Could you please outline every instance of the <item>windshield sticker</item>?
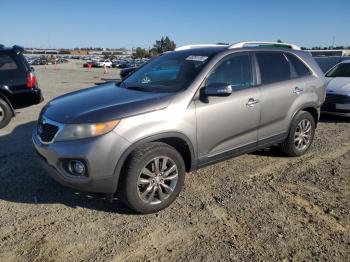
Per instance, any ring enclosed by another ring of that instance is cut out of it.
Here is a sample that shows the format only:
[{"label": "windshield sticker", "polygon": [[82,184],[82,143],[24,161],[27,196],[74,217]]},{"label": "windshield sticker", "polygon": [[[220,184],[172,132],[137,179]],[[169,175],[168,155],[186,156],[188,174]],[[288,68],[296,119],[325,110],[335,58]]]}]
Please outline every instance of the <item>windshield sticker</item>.
[{"label": "windshield sticker", "polygon": [[203,62],[207,60],[209,58],[206,56],[197,56],[191,55],[187,57],[186,60],[193,61],[198,61]]},{"label": "windshield sticker", "polygon": [[146,75],[142,78],[141,83],[143,84],[147,84],[151,82],[151,79],[147,76]]}]

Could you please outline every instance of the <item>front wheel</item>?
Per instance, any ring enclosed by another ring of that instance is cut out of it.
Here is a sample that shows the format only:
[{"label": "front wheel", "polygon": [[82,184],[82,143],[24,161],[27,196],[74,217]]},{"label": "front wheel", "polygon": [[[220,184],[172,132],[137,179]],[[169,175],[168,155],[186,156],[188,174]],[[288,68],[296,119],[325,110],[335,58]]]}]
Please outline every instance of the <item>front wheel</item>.
[{"label": "front wheel", "polygon": [[164,143],[155,142],[153,143],[148,143],[136,149],[129,158],[122,179],[122,183],[120,189],[121,200],[132,209],[138,213],[152,213],[163,209],[170,205],[178,196],[183,186],[185,178],[185,165],[182,157],[176,149]]},{"label": "front wheel", "polygon": [[294,118],[292,122],[288,137],[280,146],[281,150],[289,156],[300,156],[306,153],[309,149],[312,143],[314,137],[315,131],[315,121],[312,115],[308,112],[304,111],[300,111]]}]

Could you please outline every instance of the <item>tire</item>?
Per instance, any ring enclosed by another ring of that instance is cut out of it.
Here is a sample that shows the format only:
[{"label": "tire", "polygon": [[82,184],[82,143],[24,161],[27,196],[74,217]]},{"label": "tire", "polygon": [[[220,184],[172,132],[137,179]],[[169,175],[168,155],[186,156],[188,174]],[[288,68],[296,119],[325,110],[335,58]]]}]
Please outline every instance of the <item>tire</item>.
[{"label": "tire", "polygon": [[[183,158],[176,149],[164,143],[156,142],[148,143],[134,150],[128,159],[121,178],[121,187],[119,188],[121,200],[130,208],[137,213],[147,214],[156,212],[165,208],[171,204],[178,196],[183,186],[185,178],[185,166]],[[159,171],[157,173],[156,163],[158,163]]]},{"label": "tire", "polygon": [[7,126],[9,123],[12,117],[12,111],[9,105],[5,101],[0,98],[0,129],[1,129]]},{"label": "tire", "polygon": [[308,151],[313,141],[314,136],[315,132],[315,121],[312,115],[308,112],[304,111],[299,111],[293,119],[289,133],[287,138],[280,146],[281,149],[286,155],[294,157],[303,155]]}]

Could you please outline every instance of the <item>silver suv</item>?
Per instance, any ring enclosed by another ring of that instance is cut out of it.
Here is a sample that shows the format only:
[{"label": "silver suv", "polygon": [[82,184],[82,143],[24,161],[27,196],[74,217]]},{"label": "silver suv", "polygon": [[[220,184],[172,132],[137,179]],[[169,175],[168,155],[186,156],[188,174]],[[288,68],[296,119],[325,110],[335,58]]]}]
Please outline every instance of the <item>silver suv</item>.
[{"label": "silver suv", "polygon": [[325,82],[322,71],[309,54],[294,45],[263,42],[246,42],[232,45],[194,45],[181,47],[172,52],[165,53],[151,60],[118,84],[111,83],[82,90],[61,96],[48,103],[41,112],[37,127],[33,133],[33,141],[42,163],[52,177],[62,184],[81,190],[106,193],[110,196],[117,193],[122,201],[135,211],[141,213],[155,212],[169,206],[179,194],[184,183],[185,173],[228,158],[278,144],[288,156],[299,156],[307,152],[313,140],[321,106],[325,98]]}]

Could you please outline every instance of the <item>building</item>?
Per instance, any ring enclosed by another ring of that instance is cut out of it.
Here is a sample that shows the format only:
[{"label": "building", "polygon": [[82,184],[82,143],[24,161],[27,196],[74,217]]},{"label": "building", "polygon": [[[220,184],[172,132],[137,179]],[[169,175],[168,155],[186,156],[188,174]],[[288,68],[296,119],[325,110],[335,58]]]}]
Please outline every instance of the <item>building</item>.
[{"label": "building", "polygon": [[28,54],[44,54],[42,55],[51,54],[59,54],[59,50],[55,49],[46,49],[30,48],[25,48],[25,53]]},{"label": "building", "polygon": [[309,52],[313,55],[312,56],[316,57],[333,56],[350,56],[350,50],[342,49],[344,50],[304,50]]}]

